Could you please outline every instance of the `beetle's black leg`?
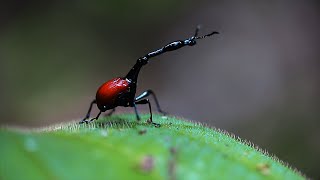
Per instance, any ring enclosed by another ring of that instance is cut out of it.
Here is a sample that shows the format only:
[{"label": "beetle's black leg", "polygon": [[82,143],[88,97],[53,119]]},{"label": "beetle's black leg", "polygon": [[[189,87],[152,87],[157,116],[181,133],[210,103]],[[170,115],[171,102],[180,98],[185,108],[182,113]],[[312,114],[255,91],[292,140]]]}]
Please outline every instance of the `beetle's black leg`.
[{"label": "beetle's black leg", "polygon": [[137,120],[140,121],[141,118],[140,117],[135,103],[133,103],[134,110],[136,115]]},{"label": "beetle's black leg", "polygon": [[114,113],[116,108],[113,108],[111,111],[106,114],[106,116],[110,116]]},{"label": "beetle's black leg", "polygon": [[90,116],[93,104],[96,104],[96,100],[93,100],[90,104],[88,111],[86,115],[83,120],[78,123],[81,124],[87,122],[87,120]]},{"label": "beetle's black leg", "polygon": [[[89,122],[91,122],[98,119],[100,115],[102,112],[103,111],[99,111],[98,115],[94,118],[92,118]],[[88,121],[86,122],[87,124],[88,122]]]},{"label": "beetle's black leg", "polygon": [[151,105],[149,99],[144,99],[136,101],[135,100],[135,104],[148,104],[149,107],[150,117],[147,122],[152,124],[156,126],[154,127],[160,127],[161,125],[157,123],[154,123],[152,120],[152,112]]},{"label": "beetle's black leg", "polygon": [[157,98],[155,94],[152,90],[151,91],[150,89],[145,91],[137,97],[136,96],[135,101],[137,101],[147,97],[150,95],[152,95],[155,101],[157,108],[158,112],[164,115],[168,114],[162,110],[159,103]]}]

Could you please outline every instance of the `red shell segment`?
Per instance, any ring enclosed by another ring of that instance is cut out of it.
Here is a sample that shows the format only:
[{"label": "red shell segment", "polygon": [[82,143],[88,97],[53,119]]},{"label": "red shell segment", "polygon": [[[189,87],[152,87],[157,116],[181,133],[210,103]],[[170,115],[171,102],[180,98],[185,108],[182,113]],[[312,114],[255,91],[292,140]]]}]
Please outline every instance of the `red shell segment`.
[{"label": "red shell segment", "polygon": [[108,81],[101,85],[97,91],[96,95],[96,99],[98,107],[101,110],[105,110],[113,108],[116,106],[115,101],[119,94],[127,91],[129,87],[129,83],[127,80],[120,78],[115,78]]}]

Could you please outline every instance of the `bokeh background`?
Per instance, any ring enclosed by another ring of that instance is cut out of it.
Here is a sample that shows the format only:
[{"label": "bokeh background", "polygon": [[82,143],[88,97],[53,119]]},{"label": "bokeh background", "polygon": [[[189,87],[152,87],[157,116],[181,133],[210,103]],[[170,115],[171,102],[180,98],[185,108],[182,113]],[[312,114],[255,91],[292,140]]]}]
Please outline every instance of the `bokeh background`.
[{"label": "bokeh background", "polygon": [[[91,1],[33,0],[1,0],[0,5],[0,104],[1,124],[29,127],[36,127],[83,118],[90,101],[94,98],[96,90],[103,82],[111,78],[125,75],[135,62],[137,58],[174,40],[183,39],[193,35],[196,25],[203,24],[200,34],[215,30],[222,34],[200,41],[195,47],[189,47],[154,58],[140,73],[138,92],[147,89],[153,89],[157,94],[163,109],[173,114],[204,123],[226,130],[254,143],[310,176],[316,178],[320,177],[319,161],[320,157],[320,93],[320,20],[320,3],[315,0],[283,0],[279,1],[231,0],[226,1],[218,0],[164,0],[158,1],[140,0],[136,1],[124,0],[95,0]],[[119,108],[120,113],[126,109]],[[146,110],[141,106],[140,111]]]}]

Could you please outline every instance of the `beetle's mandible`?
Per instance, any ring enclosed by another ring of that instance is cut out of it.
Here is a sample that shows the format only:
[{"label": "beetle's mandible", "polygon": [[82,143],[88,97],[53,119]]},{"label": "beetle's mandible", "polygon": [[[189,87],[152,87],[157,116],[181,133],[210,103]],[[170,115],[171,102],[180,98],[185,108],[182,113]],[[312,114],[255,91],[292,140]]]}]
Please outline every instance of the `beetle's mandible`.
[{"label": "beetle's mandible", "polygon": [[[142,67],[148,63],[150,58],[154,57],[166,52],[176,50],[185,46],[192,46],[196,44],[196,40],[205,38],[214,34],[220,34],[215,31],[210,33],[203,36],[197,36],[200,28],[199,25],[196,29],[194,36],[191,37],[185,40],[180,40],[174,41],[168,44],[157,50],[151,52],[142,57],[140,57],[125,77],[118,77],[110,80],[101,85],[97,91],[95,99],[91,103],[88,111],[86,115],[83,120],[79,122],[80,124],[84,123],[88,123],[98,119],[101,113],[111,109],[111,111],[107,114],[110,115],[114,112],[116,107],[120,106],[127,107],[133,107],[135,111],[137,120],[140,120],[136,105],[141,104],[148,104],[150,113],[150,118],[146,121],[158,127],[161,125],[152,121],[152,114],[151,105],[149,99],[146,98],[151,95],[152,95],[155,101],[157,108],[158,112],[165,114],[161,109],[158,101],[155,94],[152,90],[148,90],[144,91],[140,96],[135,97],[138,77],[140,71]],[[99,110],[100,110],[98,114],[95,118],[89,119],[93,104],[96,104]]]}]

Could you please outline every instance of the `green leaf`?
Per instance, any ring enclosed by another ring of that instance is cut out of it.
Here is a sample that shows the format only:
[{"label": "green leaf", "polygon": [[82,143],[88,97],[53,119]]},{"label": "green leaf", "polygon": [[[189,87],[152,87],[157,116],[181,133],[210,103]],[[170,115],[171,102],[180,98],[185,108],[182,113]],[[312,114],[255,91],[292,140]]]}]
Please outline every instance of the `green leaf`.
[{"label": "green leaf", "polygon": [[[291,179],[306,179],[303,175],[297,171],[290,168],[284,163],[249,144],[241,139],[220,130],[210,128],[197,123],[186,121],[176,117],[163,117],[159,115],[154,115],[154,121],[161,124],[160,128],[155,127],[144,120],[137,122],[134,115],[128,114],[102,118],[94,123],[79,125],[75,122],[59,125],[37,130],[1,129],[0,134],[1,150],[0,179]],[[141,119],[147,119],[149,115],[144,115]]]}]

